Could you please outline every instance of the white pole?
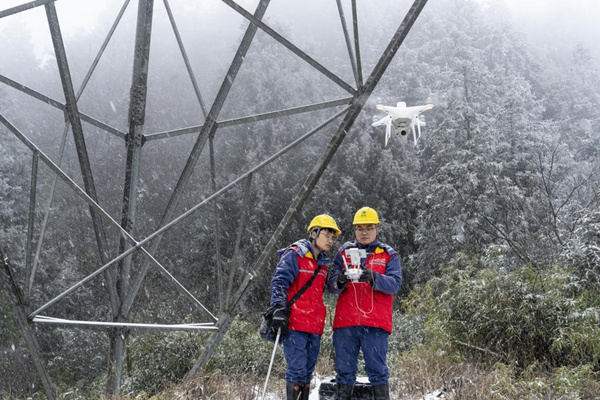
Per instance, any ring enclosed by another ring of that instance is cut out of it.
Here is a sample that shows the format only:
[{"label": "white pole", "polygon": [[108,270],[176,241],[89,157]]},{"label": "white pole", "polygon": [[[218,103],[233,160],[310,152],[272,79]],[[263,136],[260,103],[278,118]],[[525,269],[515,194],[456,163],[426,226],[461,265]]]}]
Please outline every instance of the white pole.
[{"label": "white pole", "polygon": [[264,400],[265,398],[267,386],[273,363],[281,333],[281,329],[278,329],[277,335],[275,340],[275,344],[273,350],[269,366],[267,375],[264,386],[262,395],[261,400]]}]

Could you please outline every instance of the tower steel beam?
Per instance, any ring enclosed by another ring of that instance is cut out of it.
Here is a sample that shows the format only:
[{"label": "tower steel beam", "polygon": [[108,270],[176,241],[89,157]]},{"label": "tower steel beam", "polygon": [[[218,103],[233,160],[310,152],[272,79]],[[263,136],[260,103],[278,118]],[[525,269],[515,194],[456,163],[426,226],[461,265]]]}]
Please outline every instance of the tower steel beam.
[{"label": "tower steel beam", "polygon": [[352,11],[353,21],[354,41],[355,57],[357,68],[357,74],[358,78],[359,86],[362,86],[363,82],[362,69],[362,64],[361,59],[359,42],[358,19],[357,11],[356,0],[352,0]]},{"label": "tower steel beam", "polygon": [[206,106],[203,99],[196,79],[194,74],[182,40],[169,4],[168,0],[163,0],[169,19],[179,47],[181,53],[189,76],[195,93],[202,111],[205,120],[207,116],[207,111]]},{"label": "tower steel beam", "polygon": [[52,2],[56,1],[54,0],[37,0],[28,3],[17,6],[1,11],[0,12],[0,18],[1,18],[21,12],[30,9]]},{"label": "tower steel beam", "polygon": [[345,17],[341,0],[336,0],[337,5],[341,23],[343,32],[346,43],[347,51],[348,49],[349,58],[357,87],[361,86],[363,84],[359,82],[357,68],[353,50],[350,38],[348,31]]},{"label": "tower steel beam", "polygon": [[[219,313],[223,312],[225,303],[223,289],[223,273],[221,260],[220,237],[221,226],[220,221],[219,205],[216,201],[213,205],[213,212],[212,216],[214,219],[215,228],[214,235],[215,262],[217,271],[218,295]],[[209,137],[209,154],[210,174],[211,188],[213,192],[217,191],[216,173],[213,137]]]},{"label": "tower steel beam", "polygon": [[134,323],[101,322],[97,321],[87,321],[63,319],[45,316],[36,316],[32,321],[36,323],[62,325],[69,325],[90,328],[96,328],[105,329],[108,327],[117,327],[126,328],[132,330],[163,330],[180,331],[184,330],[193,331],[203,330],[210,331],[216,331],[218,328],[212,323],[201,323],[179,324],[156,324]]},{"label": "tower steel beam", "polygon": [[[28,277],[26,280],[26,292],[28,297],[30,296],[39,262],[42,247],[49,217],[58,179],[58,175],[55,174],[51,185],[43,220],[37,243],[36,253],[31,268],[27,267],[26,273]],[[59,148],[58,167],[60,167],[66,143],[66,141],[70,125],[66,122],[64,130]],[[113,310],[116,309],[116,303],[115,299],[111,299],[111,303]]]},{"label": "tower steel beam", "polygon": [[13,306],[15,313],[15,318],[19,327],[23,333],[26,345],[31,356],[32,361],[40,377],[44,391],[48,400],[53,400],[57,398],[54,385],[44,363],[41,353],[39,344],[34,333],[30,322],[27,318],[27,302],[19,286],[13,269],[8,260],[3,253],[0,245],[0,265],[9,279],[14,299]]},{"label": "tower steel beam", "polygon": [[[66,112],[67,106],[56,100],[34,90],[7,77],[0,74],[0,81],[11,87],[52,106],[59,109],[64,112]],[[80,119],[123,139],[127,136],[125,133],[98,120],[81,112],[77,111]]]},{"label": "tower steel beam", "polygon": [[[286,116],[292,115],[349,104],[352,99],[351,97],[349,98],[345,98],[286,109],[265,113],[232,119],[219,121],[217,123],[218,127],[227,127],[239,125]],[[201,132],[203,125],[184,128],[145,135],[144,137],[146,141],[156,140],[188,134]]]},{"label": "tower steel beam", "polygon": [[[27,269],[27,273],[29,273],[29,277],[26,281],[26,292],[29,297],[32,288],[41,250],[45,236],[47,224],[59,176],[55,175],[50,189],[50,193],[48,197],[47,204],[37,244],[36,255],[31,270]],[[78,102],[96,67],[124,13],[130,0],[125,1],[97,55],[94,60],[77,92],[76,98]],[[70,123],[67,117],[63,135],[61,142],[59,154],[58,167],[61,164],[67,136],[70,127]],[[110,303],[114,314],[118,313],[118,302],[116,298],[116,291],[109,291],[110,299]],[[111,288],[115,286],[113,281],[112,273],[109,271],[106,276],[110,279],[107,283]],[[124,138],[124,134],[119,135],[119,137]]]},{"label": "tower steel beam", "polygon": [[79,89],[76,97],[78,101],[80,97],[91,77],[105,50],[109,43],[120,21],[129,4],[130,0],[125,0],[125,1],[118,14],[110,29],[93,62],[84,79],[82,84]]},{"label": "tower steel beam", "polygon": [[[147,85],[154,0],[139,0],[132,80],[130,91],[129,116],[129,131],[126,139],[127,149],[127,156],[125,168],[125,174],[122,217],[121,225],[127,232],[131,233],[134,227],[137,204],[137,194],[142,144],[142,135],[144,126],[147,94]],[[128,294],[131,274],[131,254],[121,260],[119,267],[120,274],[119,293],[122,302]],[[119,252],[122,253],[130,247],[130,242],[121,237]],[[122,318],[124,314],[117,317]]]},{"label": "tower steel beam", "polygon": [[228,281],[226,296],[225,309],[230,310],[230,304],[233,299],[232,295],[235,272],[239,266],[239,251],[244,230],[245,230],[251,185],[252,178],[252,174],[249,174],[246,180],[241,210],[241,215],[239,220],[233,254],[230,264],[230,273]]},{"label": "tower steel beam", "polygon": [[233,126],[265,120],[309,112],[334,107],[349,105],[352,99],[353,98],[349,97],[340,99],[291,108],[265,113],[259,114],[238,118],[220,121],[218,123],[219,127],[226,127]]},{"label": "tower steel beam", "polygon": [[0,81],[11,87],[20,91],[30,96],[48,104],[63,111],[65,111],[66,108],[64,104],[52,98],[34,90],[5,76],[0,74]]},{"label": "tower steel beam", "polygon": [[[85,141],[81,122],[77,106],[77,102],[73,86],[69,67],[54,3],[46,3],[45,8],[58,67],[66,102],[65,109],[69,120],[71,124],[74,140],[86,193],[98,204],[96,191]],[[93,207],[89,207],[101,261],[105,262],[109,258],[108,245],[102,219]],[[109,287],[109,291],[114,290]]]},{"label": "tower steel beam", "polygon": [[[29,282],[30,276],[32,272],[32,256],[33,234],[35,218],[37,185],[38,165],[39,156],[37,152],[33,152],[32,157],[31,179],[30,186],[30,197],[29,204],[28,223],[26,247],[25,270],[26,277],[25,282]],[[26,289],[25,295],[28,302],[30,298],[30,291]]]},{"label": "tower steel beam", "polygon": [[[135,46],[129,109],[129,131],[126,139],[127,153],[123,194],[123,205],[121,227],[130,234],[133,230],[137,205],[137,191],[139,180],[139,170],[141,157],[142,135],[145,119],[149,59],[154,1],[150,0],[139,0],[138,7]],[[125,345],[129,330],[122,327],[115,327],[109,331],[110,343],[109,360],[110,366],[106,387],[108,395],[118,395],[120,391],[125,353]],[[127,318],[123,311],[123,303],[130,290],[131,266],[133,254],[129,254],[120,261],[118,268],[118,274],[115,289],[118,295],[119,303],[118,315],[113,315],[113,322],[125,323]],[[131,243],[125,237],[121,237],[119,245],[119,254],[131,247]]]}]

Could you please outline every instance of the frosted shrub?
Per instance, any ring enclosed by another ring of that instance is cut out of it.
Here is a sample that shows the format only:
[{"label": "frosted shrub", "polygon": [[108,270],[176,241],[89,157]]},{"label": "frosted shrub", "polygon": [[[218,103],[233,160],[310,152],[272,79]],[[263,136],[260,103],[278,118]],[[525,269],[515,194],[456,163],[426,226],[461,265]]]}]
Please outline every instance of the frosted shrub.
[{"label": "frosted shrub", "polygon": [[600,298],[598,293],[586,289],[583,281],[568,270],[557,268],[540,271],[527,267],[511,272],[503,272],[489,269],[477,271],[473,269],[446,271],[441,277],[433,279],[408,301],[409,310],[425,317],[425,343],[434,347],[475,359],[486,358],[507,362],[514,362],[522,368],[537,362],[552,366],[572,366],[588,364],[599,370],[600,344],[599,312]]},{"label": "frosted shrub", "polygon": [[124,376],[123,393],[133,394],[143,392],[150,394],[154,394],[176,382],[180,381],[188,373],[201,350],[200,336],[196,332],[170,332],[168,333],[149,333],[132,337],[129,343],[127,357],[127,366]]},{"label": "frosted shrub", "polygon": [[393,319],[393,330],[389,340],[389,350],[391,355],[398,355],[403,352],[409,351],[417,345],[423,343],[423,336],[424,320],[423,316],[413,313],[404,313],[399,311],[395,311]]},{"label": "frosted shrub", "polygon": [[498,363],[490,374],[492,381],[489,387],[489,393],[485,398],[534,400],[543,399],[558,399],[565,400],[596,399],[600,386],[598,382],[598,374],[593,372],[589,366],[585,365],[581,366],[563,367],[555,369],[553,374],[546,373],[536,364],[531,364],[526,370],[519,374],[514,367]]},{"label": "frosted shrub", "polygon": [[[261,338],[258,333],[258,326],[247,323],[236,318],[226,336],[216,350],[209,362],[207,372],[215,372],[217,371],[228,374],[249,374],[266,375],[268,368],[274,344]],[[285,369],[285,362],[280,348],[277,352],[272,373],[275,376],[283,376]]]},{"label": "frosted shrub", "polygon": [[595,211],[583,210],[577,214],[579,221],[577,228],[573,231],[569,241],[563,251],[562,256],[566,263],[575,267],[578,271],[580,275],[585,276],[589,283],[597,289],[600,289],[600,211]]}]

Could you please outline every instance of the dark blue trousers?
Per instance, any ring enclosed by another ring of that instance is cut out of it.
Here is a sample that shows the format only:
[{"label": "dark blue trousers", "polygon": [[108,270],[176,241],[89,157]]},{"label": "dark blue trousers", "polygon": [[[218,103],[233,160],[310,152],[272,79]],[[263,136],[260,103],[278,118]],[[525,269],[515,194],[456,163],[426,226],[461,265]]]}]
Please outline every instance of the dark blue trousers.
[{"label": "dark blue trousers", "polygon": [[358,368],[358,361],[359,351],[362,350],[363,356],[365,363],[365,371],[372,386],[388,384],[389,378],[389,372],[386,361],[389,333],[383,329],[379,328],[364,326],[355,326],[351,327],[338,328],[333,331],[333,343],[335,354],[335,360],[336,382],[347,385],[354,385]]},{"label": "dark blue trousers", "polygon": [[288,330],[285,338],[283,342],[283,350],[287,365],[285,380],[289,382],[310,382],[315,368],[320,348],[321,335],[292,330]]}]

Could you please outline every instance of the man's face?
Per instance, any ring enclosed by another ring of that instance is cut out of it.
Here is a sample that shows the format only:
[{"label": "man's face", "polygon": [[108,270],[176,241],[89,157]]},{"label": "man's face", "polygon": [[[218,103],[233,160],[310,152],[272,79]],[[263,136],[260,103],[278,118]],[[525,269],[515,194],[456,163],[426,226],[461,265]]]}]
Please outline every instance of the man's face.
[{"label": "man's face", "polygon": [[326,229],[322,229],[319,233],[318,237],[316,239],[316,243],[317,247],[323,251],[329,251],[334,244],[336,239],[336,235],[332,232]]},{"label": "man's face", "polygon": [[355,226],[355,233],[356,239],[360,244],[367,245],[375,241],[377,236],[377,226],[374,224],[361,224]]}]

